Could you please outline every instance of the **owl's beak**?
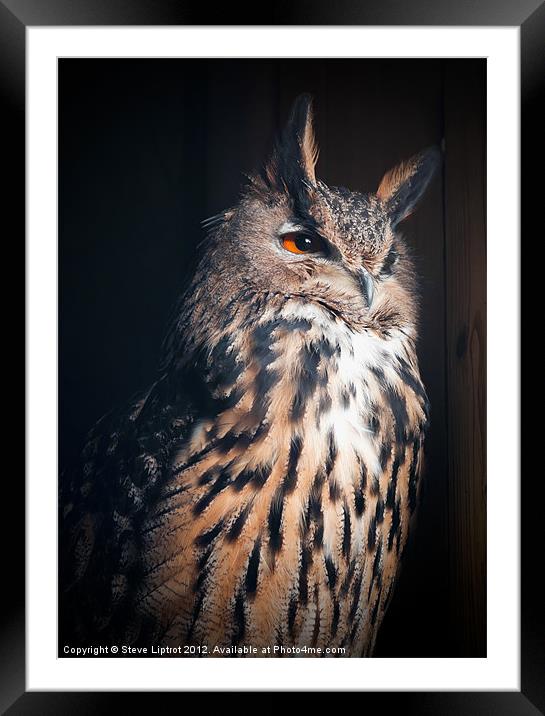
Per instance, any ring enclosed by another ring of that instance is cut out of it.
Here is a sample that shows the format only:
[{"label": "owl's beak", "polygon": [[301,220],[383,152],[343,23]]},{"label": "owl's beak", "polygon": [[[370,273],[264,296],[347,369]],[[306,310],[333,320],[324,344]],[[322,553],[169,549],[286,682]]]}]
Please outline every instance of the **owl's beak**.
[{"label": "owl's beak", "polygon": [[374,281],[372,277],[368,271],[364,268],[359,268],[357,274],[357,278],[360,288],[369,308],[371,307],[373,301],[374,293]]}]

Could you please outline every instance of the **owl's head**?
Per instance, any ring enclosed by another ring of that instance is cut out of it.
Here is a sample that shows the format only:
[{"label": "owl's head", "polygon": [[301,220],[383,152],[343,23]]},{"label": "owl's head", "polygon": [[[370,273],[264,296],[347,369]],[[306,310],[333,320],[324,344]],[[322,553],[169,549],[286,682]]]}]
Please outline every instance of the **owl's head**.
[{"label": "owl's head", "polygon": [[200,277],[206,284],[208,308],[224,306],[227,299],[242,295],[267,299],[261,304],[269,307],[285,300],[326,311],[356,330],[368,329],[386,333],[396,328],[403,330],[415,325],[416,307],[414,272],[407,247],[399,232],[399,225],[416,207],[440,162],[440,151],[435,148],[427,149],[386,173],[375,192],[363,193],[329,186],[317,179],[315,171],[318,156],[310,98],[303,94],[295,103],[289,120],[261,174],[251,178],[238,204],[212,220]]}]

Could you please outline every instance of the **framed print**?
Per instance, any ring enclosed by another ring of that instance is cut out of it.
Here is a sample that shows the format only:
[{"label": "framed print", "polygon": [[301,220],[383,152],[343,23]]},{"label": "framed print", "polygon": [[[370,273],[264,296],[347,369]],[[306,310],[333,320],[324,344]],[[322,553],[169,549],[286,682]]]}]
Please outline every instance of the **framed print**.
[{"label": "framed print", "polygon": [[[535,624],[539,606],[529,585],[531,556],[537,550],[534,487],[519,479],[519,217],[535,212],[534,185],[519,195],[519,97],[523,98],[523,154],[530,135],[538,91],[542,7],[525,18],[469,18],[427,27],[423,15],[404,19],[353,16],[345,27],[317,13],[302,26],[296,12],[276,26],[189,26],[171,10],[154,17],[137,3],[125,21],[82,5],[41,9],[4,2],[4,86],[14,153],[11,207],[26,214],[27,342],[26,609],[23,640],[22,596],[14,589],[6,629],[6,708],[13,714],[95,708],[135,691],[365,691],[365,699],[404,698],[404,708],[455,713],[532,713],[543,707]],[[22,556],[13,551],[13,574],[23,583]],[[22,480],[9,485],[22,507]],[[115,697],[81,692],[124,691]]]}]

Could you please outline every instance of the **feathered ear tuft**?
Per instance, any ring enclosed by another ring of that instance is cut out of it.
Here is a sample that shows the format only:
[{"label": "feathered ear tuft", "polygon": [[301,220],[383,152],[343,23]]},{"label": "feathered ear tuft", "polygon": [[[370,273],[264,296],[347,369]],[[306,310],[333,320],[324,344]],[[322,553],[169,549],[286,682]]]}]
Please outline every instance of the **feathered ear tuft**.
[{"label": "feathered ear tuft", "polygon": [[411,214],[425,191],[435,172],[441,163],[441,151],[436,147],[431,147],[403,162],[385,174],[376,193],[379,199],[384,203],[394,226]]},{"label": "feathered ear tuft", "polygon": [[269,187],[295,195],[299,194],[302,190],[304,185],[314,185],[316,181],[315,174],[315,168],[318,156],[318,151],[313,126],[312,98],[307,94],[302,94],[295,100],[289,120],[276,144],[272,156],[265,166],[262,177]]}]

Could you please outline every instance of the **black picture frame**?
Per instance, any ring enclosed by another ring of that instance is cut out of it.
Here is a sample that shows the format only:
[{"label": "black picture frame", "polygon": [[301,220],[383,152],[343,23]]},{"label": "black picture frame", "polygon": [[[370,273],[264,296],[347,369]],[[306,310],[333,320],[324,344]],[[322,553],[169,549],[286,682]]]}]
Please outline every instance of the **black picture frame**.
[{"label": "black picture frame", "polygon": [[[543,48],[545,44],[545,4],[534,0],[512,3],[484,0],[478,3],[453,3],[448,0],[437,0],[432,6],[423,0],[357,4],[344,0],[334,3],[272,3],[258,17],[241,8],[225,7],[214,15],[214,24],[315,25],[439,25],[521,26],[521,90],[522,232],[528,233],[536,221],[541,203],[537,195],[541,183],[533,183],[529,174],[542,133],[537,105],[543,94]],[[207,25],[208,8],[198,9],[174,0],[159,0],[155,2],[112,0],[107,3],[89,0],[0,0],[0,86],[5,146],[4,176],[9,179],[3,192],[4,204],[13,220],[10,236],[12,249],[25,253],[25,33],[28,26],[137,25]],[[545,713],[544,664],[544,644],[540,628],[542,608],[540,590],[535,588],[535,565],[540,563],[538,554],[542,545],[541,502],[537,493],[541,481],[530,471],[521,480],[521,692],[398,692],[362,694],[363,708],[384,705],[386,695],[389,707],[420,714],[528,714]],[[25,692],[24,545],[24,475],[20,458],[4,484],[3,502],[15,519],[9,526],[5,520],[4,575],[9,575],[1,626],[0,655],[0,709],[10,714],[106,713],[135,697],[129,693]],[[136,696],[139,708],[157,708],[157,696],[140,693]],[[12,346],[20,345],[12,331]]]}]

